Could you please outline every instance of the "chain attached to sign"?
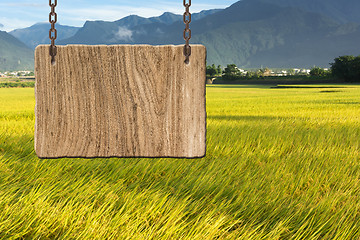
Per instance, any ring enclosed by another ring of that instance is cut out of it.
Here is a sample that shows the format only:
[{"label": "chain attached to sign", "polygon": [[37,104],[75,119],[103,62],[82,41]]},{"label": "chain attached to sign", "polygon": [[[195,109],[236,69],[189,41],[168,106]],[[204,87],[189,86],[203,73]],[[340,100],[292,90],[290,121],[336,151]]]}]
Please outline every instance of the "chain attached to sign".
[{"label": "chain attached to sign", "polygon": [[186,41],[184,48],[185,63],[188,64],[189,62],[189,58],[191,55],[191,47],[189,43],[189,42],[191,38],[191,28],[190,30],[191,17],[190,8],[191,4],[191,0],[188,0],[189,2],[187,4],[187,0],[186,0],[184,0],[183,3],[184,7],[186,8],[185,12],[183,16],[183,20],[185,24],[185,28],[183,36],[185,41]]},{"label": "chain attached to sign", "polygon": [[[183,0],[183,4],[185,8],[185,11],[183,16],[183,20],[185,24],[185,27],[183,35],[185,42],[184,50],[185,62],[187,64],[189,63],[189,59],[191,55],[191,45],[190,47],[191,31],[190,27],[191,19],[190,7],[191,5],[191,0]],[[55,57],[57,54],[57,49],[55,43],[56,38],[57,40],[57,31],[55,27],[55,25],[57,21],[57,13],[55,12],[55,8],[57,5],[57,0],[49,0],[49,6],[51,7],[51,11],[49,15],[49,21],[51,25],[51,29],[49,31],[49,38],[51,41],[51,43],[49,51],[51,58],[51,62],[54,66],[55,62]]]},{"label": "chain attached to sign", "polygon": [[185,39],[178,45],[159,45],[155,46],[140,44],[82,45],[78,44],[58,45],[57,36],[57,0],[49,0],[50,11],[49,16],[49,37],[51,44],[37,46],[35,50],[35,113],[34,146],[37,156],[44,159],[59,158],[126,158],[130,157],[169,158],[203,158],[206,152],[206,47],[199,44],[190,44],[191,34],[190,25],[192,18],[190,11],[191,0],[182,0],[186,9],[183,18],[173,26],[179,25],[178,34]]},{"label": "chain attached to sign", "polygon": [[55,27],[55,23],[57,22],[57,13],[55,12],[55,8],[57,5],[57,0],[54,0],[54,2],[53,4],[53,0],[49,0],[49,6],[51,7],[51,11],[49,15],[49,21],[51,25],[51,29],[49,31],[49,37],[51,41],[50,49],[49,50],[51,58],[51,62],[54,66],[55,62],[55,57],[57,53],[57,49],[55,45],[55,41],[57,37],[57,31]]}]

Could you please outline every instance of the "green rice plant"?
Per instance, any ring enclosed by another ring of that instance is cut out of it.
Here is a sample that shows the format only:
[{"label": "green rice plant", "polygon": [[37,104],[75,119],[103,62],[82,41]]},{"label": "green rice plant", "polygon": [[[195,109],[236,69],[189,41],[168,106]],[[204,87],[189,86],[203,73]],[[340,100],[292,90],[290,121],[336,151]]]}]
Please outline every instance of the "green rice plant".
[{"label": "green rice plant", "polygon": [[60,159],[52,160],[38,159],[33,149],[34,113],[34,88],[0,88],[0,239],[208,239],[360,239],[360,85],[307,85],[290,88],[253,85],[213,85],[207,87],[207,156],[202,159]]},{"label": "green rice plant", "polygon": [[30,88],[34,88],[35,86],[35,82],[20,82],[20,80],[18,79],[14,82],[0,82],[0,88],[25,88],[29,87]]}]

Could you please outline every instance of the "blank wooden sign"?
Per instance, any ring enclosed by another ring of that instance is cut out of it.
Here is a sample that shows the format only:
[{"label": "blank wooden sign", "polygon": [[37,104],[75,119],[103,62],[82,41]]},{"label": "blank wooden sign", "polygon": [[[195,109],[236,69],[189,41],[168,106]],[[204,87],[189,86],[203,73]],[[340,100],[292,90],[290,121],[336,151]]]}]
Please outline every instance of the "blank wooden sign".
[{"label": "blank wooden sign", "polygon": [[35,94],[36,98],[35,117],[35,151],[40,158],[79,157],[91,158],[96,157],[184,157],[189,158],[204,157],[206,149],[206,111],[205,107],[206,49],[203,45],[193,45],[189,64],[184,64],[183,46],[116,45],[108,46],[92,46],[78,45],[58,46],[55,66],[50,65],[49,44],[36,47],[35,56],[35,69],[36,79]]}]

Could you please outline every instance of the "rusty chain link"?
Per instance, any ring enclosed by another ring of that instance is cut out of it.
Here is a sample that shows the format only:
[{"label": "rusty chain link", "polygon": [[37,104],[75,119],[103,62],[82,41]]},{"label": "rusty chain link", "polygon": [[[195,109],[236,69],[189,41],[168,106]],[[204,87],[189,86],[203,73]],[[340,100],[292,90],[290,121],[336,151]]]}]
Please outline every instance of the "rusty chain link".
[{"label": "rusty chain link", "polygon": [[189,62],[189,58],[191,55],[191,47],[189,43],[189,42],[191,38],[191,28],[190,30],[191,17],[190,8],[191,4],[191,0],[188,0],[188,2],[187,4],[187,0],[183,0],[183,4],[186,10],[183,16],[183,20],[185,24],[185,28],[183,36],[185,41],[186,41],[184,48],[185,63],[188,64]]},{"label": "rusty chain link", "polygon": [[57,5],[57,0],[54,0],[54,2],[53,4],[53,0],[49,0],[49,6],[51,7],[51,11],[49,15],[49,21],[51,25],[51,29],[49,31],[49,37],[51,41],[50,49],[49,50],[51,58],[51,63],[54,64],[55,64],[55,57],[57,53],[57,49],[55,45],[55,41],[57,37],[57,31],[55,27],[55,23],[57,22],[57,13],[55,12],[55,8]]}]

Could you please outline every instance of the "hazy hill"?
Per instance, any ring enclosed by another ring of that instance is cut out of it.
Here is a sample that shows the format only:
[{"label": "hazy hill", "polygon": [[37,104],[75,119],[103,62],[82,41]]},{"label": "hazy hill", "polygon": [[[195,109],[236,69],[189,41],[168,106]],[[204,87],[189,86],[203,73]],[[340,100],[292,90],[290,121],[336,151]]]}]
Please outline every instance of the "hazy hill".
[{"label": "hazy hill", "polygon": [[360,29],[358,24],[341,24],[335,19],[317,13],[305,11],[299,8],[289,7],[283,7],[262,1],[250,0],[243,0],[220,12],[193,23],[194,36],[193,41],[205,44],[208,49],[208,59],[210,63],[222,64],[235,63],[240,66],[253,67],[267,66],[272,67],[309,67],[316,65],[326,67],[331,60],[339,55],[352,54],[360,54],[359,44],[360,40]]},{"label": "hazy hill", "polygon": [[[104,44],[127,43],[137,42],[136,36],[144,37],[147,31],[142,28],[138,28],[138,30],[134,31],[135,28],[141,26],[147,27],[149,25],[153,25],[157,26],[154,30],[156,34],[162,34],[162,27],[168,26],[176,22],[182,21],[183,17],[182,15],[178,15],[167,12],[157,17],[146,18],[135,15],[131,15],[114,22],[104,21],[87,21],[81,29],[73,36],[65,40],[59,41],[59,44]],[[222,10],[219,9],[214,9],[212,10],[206,10],[199,13],[194,13],[191,20],[195,21]]]},{"label": "hazy hill", "polygon": [[360,0],[261,0],[267,3],[275,4],[282,7],[296,7],[306,11],[308,11],[322,14],[342,23],[353,22],[360,23],[360,16],[359,12],[360,8]]},{"label": "hazy hill", "polygon": [[29,48],[23,43],[11,35],[3,31],[0,31],[0,71],[19,70],[30,70],[34,68],[34,58],[33,51]]},{"label": "hazy hill", "polygon": [[[131,36],[127,30],[127,28],[134,27],[140,25],[145,25],[153,23],[167,26],[182,19],[182,15],[178,15],[167,12],[158,17],[144,18],[133,15],[129,16],[114,22],[96,21],[89,21],[85,23],[84,27],[80,28],[57,24],[58,35],[57,44],[63,39],[68,39],[69,37],[71,43],[86,43],[88,44],[107,43],[111,44],[123,39],[130,40]],[[50,24],[48,23],[39,23],[30,27],[22,29],[17,29],[9,33],[0,31],[0,70],[34,69],[34,56],[33,49],[40,44],[48,44],[49,42],[48,36]],[[213,9],[194,14],[192,19],[196,20],[219,11],[218,9]],[[107,38],[110,34],[113,39]]]},{"label": "hazy hill", "polygon": [[[274,0],[275,4],[268,0],[242,0],[223,10],[193,21],[191,25],[193,34],[192,43],[201,43],[207,46],[208,52],[208,62],[225,65],[231,63],[246,67],[258,67],[262,66],[275,67],[310,67],[314,65],[326,67],[332,59],[340,55],[349,54],[360,54],[359,43],[360,30],[358,23],[348,23],[348,21],[340,21],[339,17],[333,18],[328,14],[320,14],[314,10],[327,3],[327,9],[335,9],[339,1],[331,0],[313,0],[312,9],[294,5],[300,1],[287,0]],[[169,26],[169,22],[153,21],[142,22],[137,17],[133,16],[138,24],[121,24],[121,28],[116,22],[111,23],[97,22],[87,22],[83,28],[72,38],[64,40],[60,43],[117,44],[129,43],[134,44],[146,43],[151,44],[183,44],[182,33],[184,26],[183,21],[175,21]],[[343,14],[347,15],[349,7]],[[354,3],[354,9],[359,5]]]},{"label": "hazy hill", "polygon": [[[360,29],[360,1],[350,0],[342,1],[336,0],[242,0],[225,9],[205,11],[193,15],[191,26],[193,37],[190,43],[202,43],[208,48],[208,63],[212,63],[224,65],[234,63],[242,67],[252,67],[256,68],[261,66],[276,67],[310,67],[314,65],[328,67],[330,62],[336,57],[348,54],[359,55]],[[57,44],[184,44],[183,36],[184,24],[182,20],[182,16],[170,13],[165,13],[159,17],[145,18],[134,15],[129,16],[114,22],[98,21],[88,21],[71,37],[57,41]],[[42,35],[47,40],[48,31]],[[59,32],[59,39],[64,38]]]},{"label": "hazy hill", "polygon": [[[49,35],[50,24],[48,23],[38,23],[30,27],[21,29],[17,29],[10,32],[10,34],[14,36],[23,42],[29,47],[33,49],[35,49],[36,46],[40,44],[50,44]],[[56,28],[58,32],[58,39],[56,40],[60,40],[68,38],[72,36],[77,32],[79,28],[77,27],[66,26],[58,24],[56,24]]]}]

